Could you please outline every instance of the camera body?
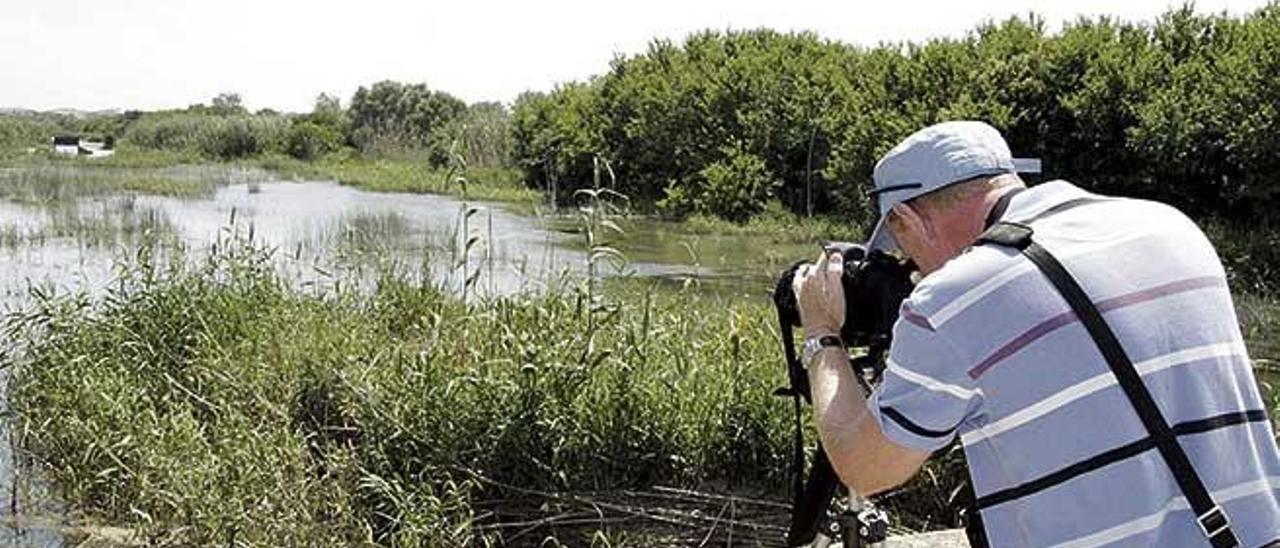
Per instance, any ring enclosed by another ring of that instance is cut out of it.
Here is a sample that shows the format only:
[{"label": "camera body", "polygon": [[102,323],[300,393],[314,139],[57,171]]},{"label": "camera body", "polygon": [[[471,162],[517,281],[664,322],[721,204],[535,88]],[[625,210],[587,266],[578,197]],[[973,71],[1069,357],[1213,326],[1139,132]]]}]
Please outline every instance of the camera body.
[{"label": "camera body", "polygon": [[[917,268],[909,261],[900,259],[877,250],[868,253],[863,245],[844,242],[834,242],[823,246],[827,253],[840,252],[843,258],[844,271],[841,278],[845,303],[845,318],[840,332],[841,338],[847,347],[868,347],[868,354],[880,354],[887,349],[902,301],[910,294],[914,286],[910,277]],[[792,285],[796,270],[806,262],[799,262],[784,271],[774,289],[773,298],[783,326],[802,326],[795,294]]]}]

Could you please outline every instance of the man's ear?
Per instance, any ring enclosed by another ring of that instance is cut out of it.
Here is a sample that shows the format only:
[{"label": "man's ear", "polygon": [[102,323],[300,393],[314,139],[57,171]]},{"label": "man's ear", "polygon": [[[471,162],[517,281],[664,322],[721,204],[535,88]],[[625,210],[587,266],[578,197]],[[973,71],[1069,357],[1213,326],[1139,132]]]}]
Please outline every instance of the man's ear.
[{"label": "man's ear", "polygon": [[[913,206],[905,202],[901,202],[893,206],[893,213],[901,227],[917,234],[923,235],[930,239],[936,239],[936,235],[933,232],[932,223],[926,222],[925,216]],[[896,221],[892,216],[888,221],[893,222]]]}]

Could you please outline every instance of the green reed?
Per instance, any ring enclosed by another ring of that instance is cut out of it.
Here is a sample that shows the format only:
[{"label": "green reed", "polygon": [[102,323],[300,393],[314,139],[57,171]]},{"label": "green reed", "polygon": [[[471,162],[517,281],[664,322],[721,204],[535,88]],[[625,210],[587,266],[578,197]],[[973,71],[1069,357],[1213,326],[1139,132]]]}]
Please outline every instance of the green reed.
[{"label": "green reed", "polygon": [[0,167],[0,199],[29,204],[44,204],[70,202],[83,197],[100,196],[128,192],[145,194],[188,197],[211,196],[218,187],[230,184],[257,182],[267,180],[271,177],[267,172],[231,164],[173,165],[150,167],[122,166],[101,161],[79,160],[72,158],[28,162],[8,167]]},{"label": "green reed", "polygon": [[662,482],[717,481],[777,485],[785,466],[787,419],[769,392],[780,379],[768,311],[761,302],[728,303],[692,294],[661,294],[642,288],[645,298],[616,301],[608,314],[592,313],[591,303],[569,292],[462,302],[432,286],[388,271],[370,295],[347,291],[321,296],[295,293],[275,274],[265,253],[226,243],[201,265],[159,264],[143,253],[105,298],[47,297],[6,321],[6,331],[24,350],[7,358],[15,373],[9,396],[21,423],[22,445],[46,465],[71,500],[102,520],[136,526],[154,543],[263,545],[372,542],[389,545],[451,544],[475,541],[471,503],[479,492],[472,475],[544,489],[597,489]]}]

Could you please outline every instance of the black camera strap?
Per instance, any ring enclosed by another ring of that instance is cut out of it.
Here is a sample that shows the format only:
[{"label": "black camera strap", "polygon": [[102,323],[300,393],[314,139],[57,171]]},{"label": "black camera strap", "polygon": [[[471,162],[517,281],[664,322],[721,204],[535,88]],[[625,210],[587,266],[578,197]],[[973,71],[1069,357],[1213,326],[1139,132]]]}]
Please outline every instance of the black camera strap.
[{"label": "black camera strap", "polygon": [[984,229],[988,229],[1000,220],[1008,208],[1013,197],[1027,189],[1024,187],[1016,187],[1010,189],[1001,195],[988,213],[984,223]]},{"label": "black camera strap", "polygon": [[[794,329],[798,326],[799,320],[790,309],[795,307],[794,301],[789,305],[777,302],[779,296],[791,296],[790,277],[784,276],[775,290],[775,301],[779,315],[779,328],[788,369],[789,386],[774,390],[774,396],[789,397],[793,400],[794,420],[794,431],[792,453],[792,477],[793,515],[787,538],[788,546],[800,545],[810,542],[817,535],[819,522],[838,485],[838,481],[820,442],[817,447],[812,469],[807,482],[804,475],[805,453],[802,402],[810,402],[811,396],[807,373],[794,347]],[[793,273],[802,263],[796,263],[787,271]]]},{"label": "black camera strap", "polygon": [[1058,259],[1032,239],[1033,231],[1029,225],[1009,222],[995,222],[977,239],[977,245],[992,244],[1016,249],[1039,269],[1067,302],[1094,341],[1165,462],[1195,515],[1201,530],[1214,548],[1233,548],[1239,545],[1226,515],[1214,500],[1179,443],[1174,432],[1158,407],[1127,354],[1093,302]]}]

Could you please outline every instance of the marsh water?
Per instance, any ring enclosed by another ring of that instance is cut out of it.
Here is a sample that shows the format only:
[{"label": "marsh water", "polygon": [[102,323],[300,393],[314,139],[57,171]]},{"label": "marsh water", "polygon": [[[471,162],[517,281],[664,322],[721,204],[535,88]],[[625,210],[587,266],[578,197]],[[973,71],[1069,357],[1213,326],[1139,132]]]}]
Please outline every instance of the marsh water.
[{"label": "marsh water", "polygon": [[[93,184],[73,186],[80,190],[49,192],[47,187],[61,187],[62,175],[54,174],[49,185],[32,187],[38,192],[15,192],[16,183],[0,176],[0,305],[8,312],[19,310],[37,295],[82,292],[92,296],[106,292],[141,248],[195,262],[220,246],[248,244],[268,251],[276,269],[299,290],[325,292],[344,285],[369,286],[387,269],[424,278],[448,291],[480,298],[535,290],[579,280],[590,271],[600,277],[625,276],[687,286],[691,284],[763,299],[769,283],[760,262],[761,250],[744,237],[685,236],[654,222],[641,222],[616,245],[629,260],[622,264],[600,260],[589,268],[584,219],[574,214],[549,216],[520,213],[496,204],[469,202],[438,195],[369,192],[331,182],[278,181],[260,175],[226,177],[196,196],[178,197],[132,192],[91,191]],[[4,527],[0,528],[0,544],[11,546],[74,546],[85,538],[46,480],[28,470],[13,447],[12,418],[6,413],[0,441],[0,488]]]},{"label": "marsh water", "polygon": [[[420,272],[447,290],[462,290],[462,273],[480,273],[467,290],[483,294],[506,294],[528,290],[586,271],[586,255],[578,235],[549,227],[555,222],[511,212],[493,204],[469,203],[439,195],[368,192],[329,182],[264,182],[219,187],[212,197],[196,199],[141,195],[100,196],[52,206],[0,203],[0,217],[5,219],[0,292],[11,304],[26,297],[33,285],[56,291],[99,291],[107,286],[135,247],[153,242],[162,248],[175,243],[187,256],[198,257],[216,245],[251,245],[270,250],[280,272],[301,287],[328,286],[346,281],[351,274],[392,267]],[[677,276],[694,271],[682,265],[637,261],[615,269],[601,263],[599,275]]]}]

